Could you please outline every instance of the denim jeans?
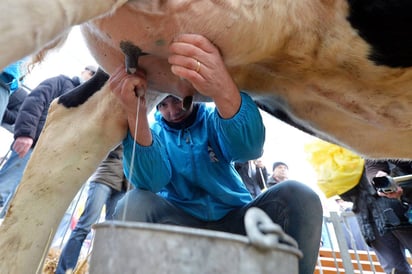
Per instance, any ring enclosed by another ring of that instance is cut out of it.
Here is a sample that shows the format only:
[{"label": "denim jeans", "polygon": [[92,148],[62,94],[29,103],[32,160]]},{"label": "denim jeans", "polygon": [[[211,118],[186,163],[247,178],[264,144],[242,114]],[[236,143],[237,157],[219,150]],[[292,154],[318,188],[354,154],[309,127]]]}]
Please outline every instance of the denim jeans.
[{"label": "denim jeans", "polygon": [[395,269],[397,274],[412,274],[412,269],[407,260],[405,253],[405,249],[408,249],[412,254],[412,230],[402,230],[398,230],[388,231],[381,235],[376,229],[375,234],[376,239],[370,243],[374,249],[376,253],[380,263],[382,267],[386,273],[392,273],[392,270]]},{"label": "denim jeans", "polygon": [[7,89],[2,85],[0,83],[0,121],[2,120],[4,113],[7,108],[8,102],[9,102],[9,98],[10,94],[8,89]]},{"label": "denim jeans", "polygon": [[261,194],[248,204],[240,208],[232,210],[224,217],[218,221],[206,222],[195,218],[188,214],[165,199],[151,192],[143,190],[137,189],[128,192],[119,202],[115,212],[114,219],[119,220],[133,221],[179,225],[197,228],[215,230],[244,235],[246,234],[244,223],[244,216],[247,210],[251,207],[257,207],[263,210],[271,218],[273,222],[279,224],[287,234],[293,237],[298,242],[299,248],[305,256],[299,261],[299,274],[313,274],[319,250],[322,224],[322,208],[320,200],[316,193],[311,190],[308,186],[294,181],[286,181],[281,183],[277,184]]},{"label": "denim jeans", "polygon": [[57,229],[53,239],[52,244],[51,246],[57,248],[61,249],[63,245],[63,243],[65,239],[66,234],[70,231],[73,214],[74,212],[67,210],[63,216]]},{"label": "denim jeans", "polygon": [[90,231],[93,224],[99,220],[103,206],[106,205],[106,211],[105,220],[111,220],[117,203],[123,196],[125,192],[119,192],[104,184],[95,181],[91,181],[89,186],[88,195],[83,213],[82,213],[76,226],[72,232],[68,241],[62,251],[55,274],[65,274],[67,269],[74,269],[77,263],[83,243]]},{"label": "denim jeans", "polygon": [[89,187],[90,182],[86,182],[81,188],[71,202],[69,206],[63,216],[57,229],[52,242],[51,247],[61,250],[65,243],[66,235],[70,236],[71,232],[74,228],[72,225],[73,215],[74,215],[82,197],[87,194]]},{"label": "denim jeans", "polygon": [[31,148],[23,158],[19,158],[18,154],[13,150],[9,158],[1,169],[0,172],[0,203],[4,207],[0,213],[0,218],[3,218],[8,208],[10,202],[13,196],[16,189],[20,182],[24,171],[32,152]]}]

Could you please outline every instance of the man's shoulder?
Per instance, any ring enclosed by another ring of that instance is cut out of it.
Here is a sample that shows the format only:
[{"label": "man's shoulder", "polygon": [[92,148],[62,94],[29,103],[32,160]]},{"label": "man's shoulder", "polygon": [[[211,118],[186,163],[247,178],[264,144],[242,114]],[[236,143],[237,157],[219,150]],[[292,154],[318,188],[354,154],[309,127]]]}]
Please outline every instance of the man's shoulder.
[{"label": "man's shoulder", "polygon": [[25,88],[21,87],[20,87],[10,96],[9,100],[9,104],[10,102],[14,103],[17,102],[21,102],[27,97],[29,93]]},{"label": "man's shoulder", "polygon": [[72,78],[66,75],[62,74],[59,75],[45,79],[43,82],[43,83],[47,83],[51,84],[56,83],[64,83],[62,84],[71,83],[72,85],[79,84],[80,84],[79,80],[75,77]]}]

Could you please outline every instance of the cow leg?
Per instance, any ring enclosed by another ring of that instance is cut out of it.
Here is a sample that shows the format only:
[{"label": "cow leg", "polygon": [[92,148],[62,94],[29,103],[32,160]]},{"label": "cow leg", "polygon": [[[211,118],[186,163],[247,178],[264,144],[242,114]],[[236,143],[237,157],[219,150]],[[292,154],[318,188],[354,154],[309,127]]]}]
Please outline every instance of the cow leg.
[{"label": "cow leg", "polygon": [[0,37],[0,68],[4,68],[8,64],[41,49],[46,44],[54,39],[75,25],[81,24],[94,18],[101,15],[112,12],[127,2],[127,0],[117,0],[113,1],[103,0],[58,1],[54,0],[15,0],[11,1],[0,1],[0,9],[2,12],[2,31]]},{"label": "cow leg", "polygon": [[51,105],[45,126],[24,173],[22,180],[3,223],[0,227],[0,268],[2,273],[37,273],[36,269],[43,266],[43,253],[47,251],[51,240],[59,224],[60,220],[76,193],[105,157],[110,149],[116,146],[125,136],[127,128],[127,123],[122,109],[118,101],[110,91],[107,84],[100,91],[90,95],[82,104],[75,107],[67,107],[55,100]]}]

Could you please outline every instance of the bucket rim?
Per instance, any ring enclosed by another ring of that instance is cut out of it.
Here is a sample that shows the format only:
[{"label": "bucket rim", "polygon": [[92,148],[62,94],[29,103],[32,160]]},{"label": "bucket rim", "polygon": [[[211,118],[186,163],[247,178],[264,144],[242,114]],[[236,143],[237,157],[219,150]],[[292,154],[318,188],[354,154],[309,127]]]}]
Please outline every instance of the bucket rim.
[{"label": "bucket rim", "polygon": [[[113,220],[111,221],[106,221],[92,225],[96,231],[103,228],[113,229],[117,228],[128,229],[132,229],[136,228],[142,230],[147,230],[171,233],[176,234],[182,235],[199,236],[205,238],[210,238],[223,240],[228,241],[237,242],[246,245],[250,245],[256,247],[250,240],[247,236],[226,232],[220,231],[174,225],[167,224],[151,223],[140,222],[120,221]],[[276,251],[276,250],[289,253],[298,257],[298,258],[302,256],[302,254],[300,250],[292,246],[285,243],[279,243],[267,250],[269,251]]]}]

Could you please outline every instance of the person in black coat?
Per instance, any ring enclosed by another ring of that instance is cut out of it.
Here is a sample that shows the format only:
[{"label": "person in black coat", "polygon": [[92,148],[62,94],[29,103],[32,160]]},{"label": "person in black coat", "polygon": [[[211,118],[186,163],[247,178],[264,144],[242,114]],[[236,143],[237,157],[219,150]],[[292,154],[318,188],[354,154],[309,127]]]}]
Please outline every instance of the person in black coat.
[{"label": "person in black coat", "polygon": [[28,94],[28,92],[25,88],[21,87],[20,87],[9,97],[9,101],[1,122],[2,127],[3,127],[12,133],[14,133],[14,125],[20,108]]},{"label": "person in black coat", "polygon": [[389,193],[384,193],[374,186],[373,181],[373,177],[389,176],[393,177],[412,174],[412,162],[408,161],[390,160],[377,160],[365,159],[365,170],[358,185],[340,196],[344,200],[353,202],[353,206],[352,210],[356,215],[361,231],[366,243],[374,249],[380,262],[386,273],[412,273],[412,269],[406,258],[405,249],[412,253],[412,226],[407,216],[410,203],[410,193],[408,184],[398,186],[396,191]]},{"label": "person in black coat", "polygon": [[14,141],[12,145],[12,152],[10,157],[0,171],[0,207],[3,206],[3,210],[0,213],[0,218],[3,217],[7,209],[7,206],[14,192],[20,181],[33,149],[45,124],[49,107],[53,100],[76,87],[93,76],[96,71],[92,66],[88,66],[81,74],[81,77],[75,77],[71,78],[65,75],[61,75],[47,79],[40,83],[25,99],[16,118],[14,130]]},{"label": "person in black coat", "polygon": [[258,196],[266,187],[266,179],[268,176],[266,167],[263,164],[261,159],[251,161],[243,162],[235,162],[235,168],[241,177],[243,182],[252,196],[254,198]]}]

